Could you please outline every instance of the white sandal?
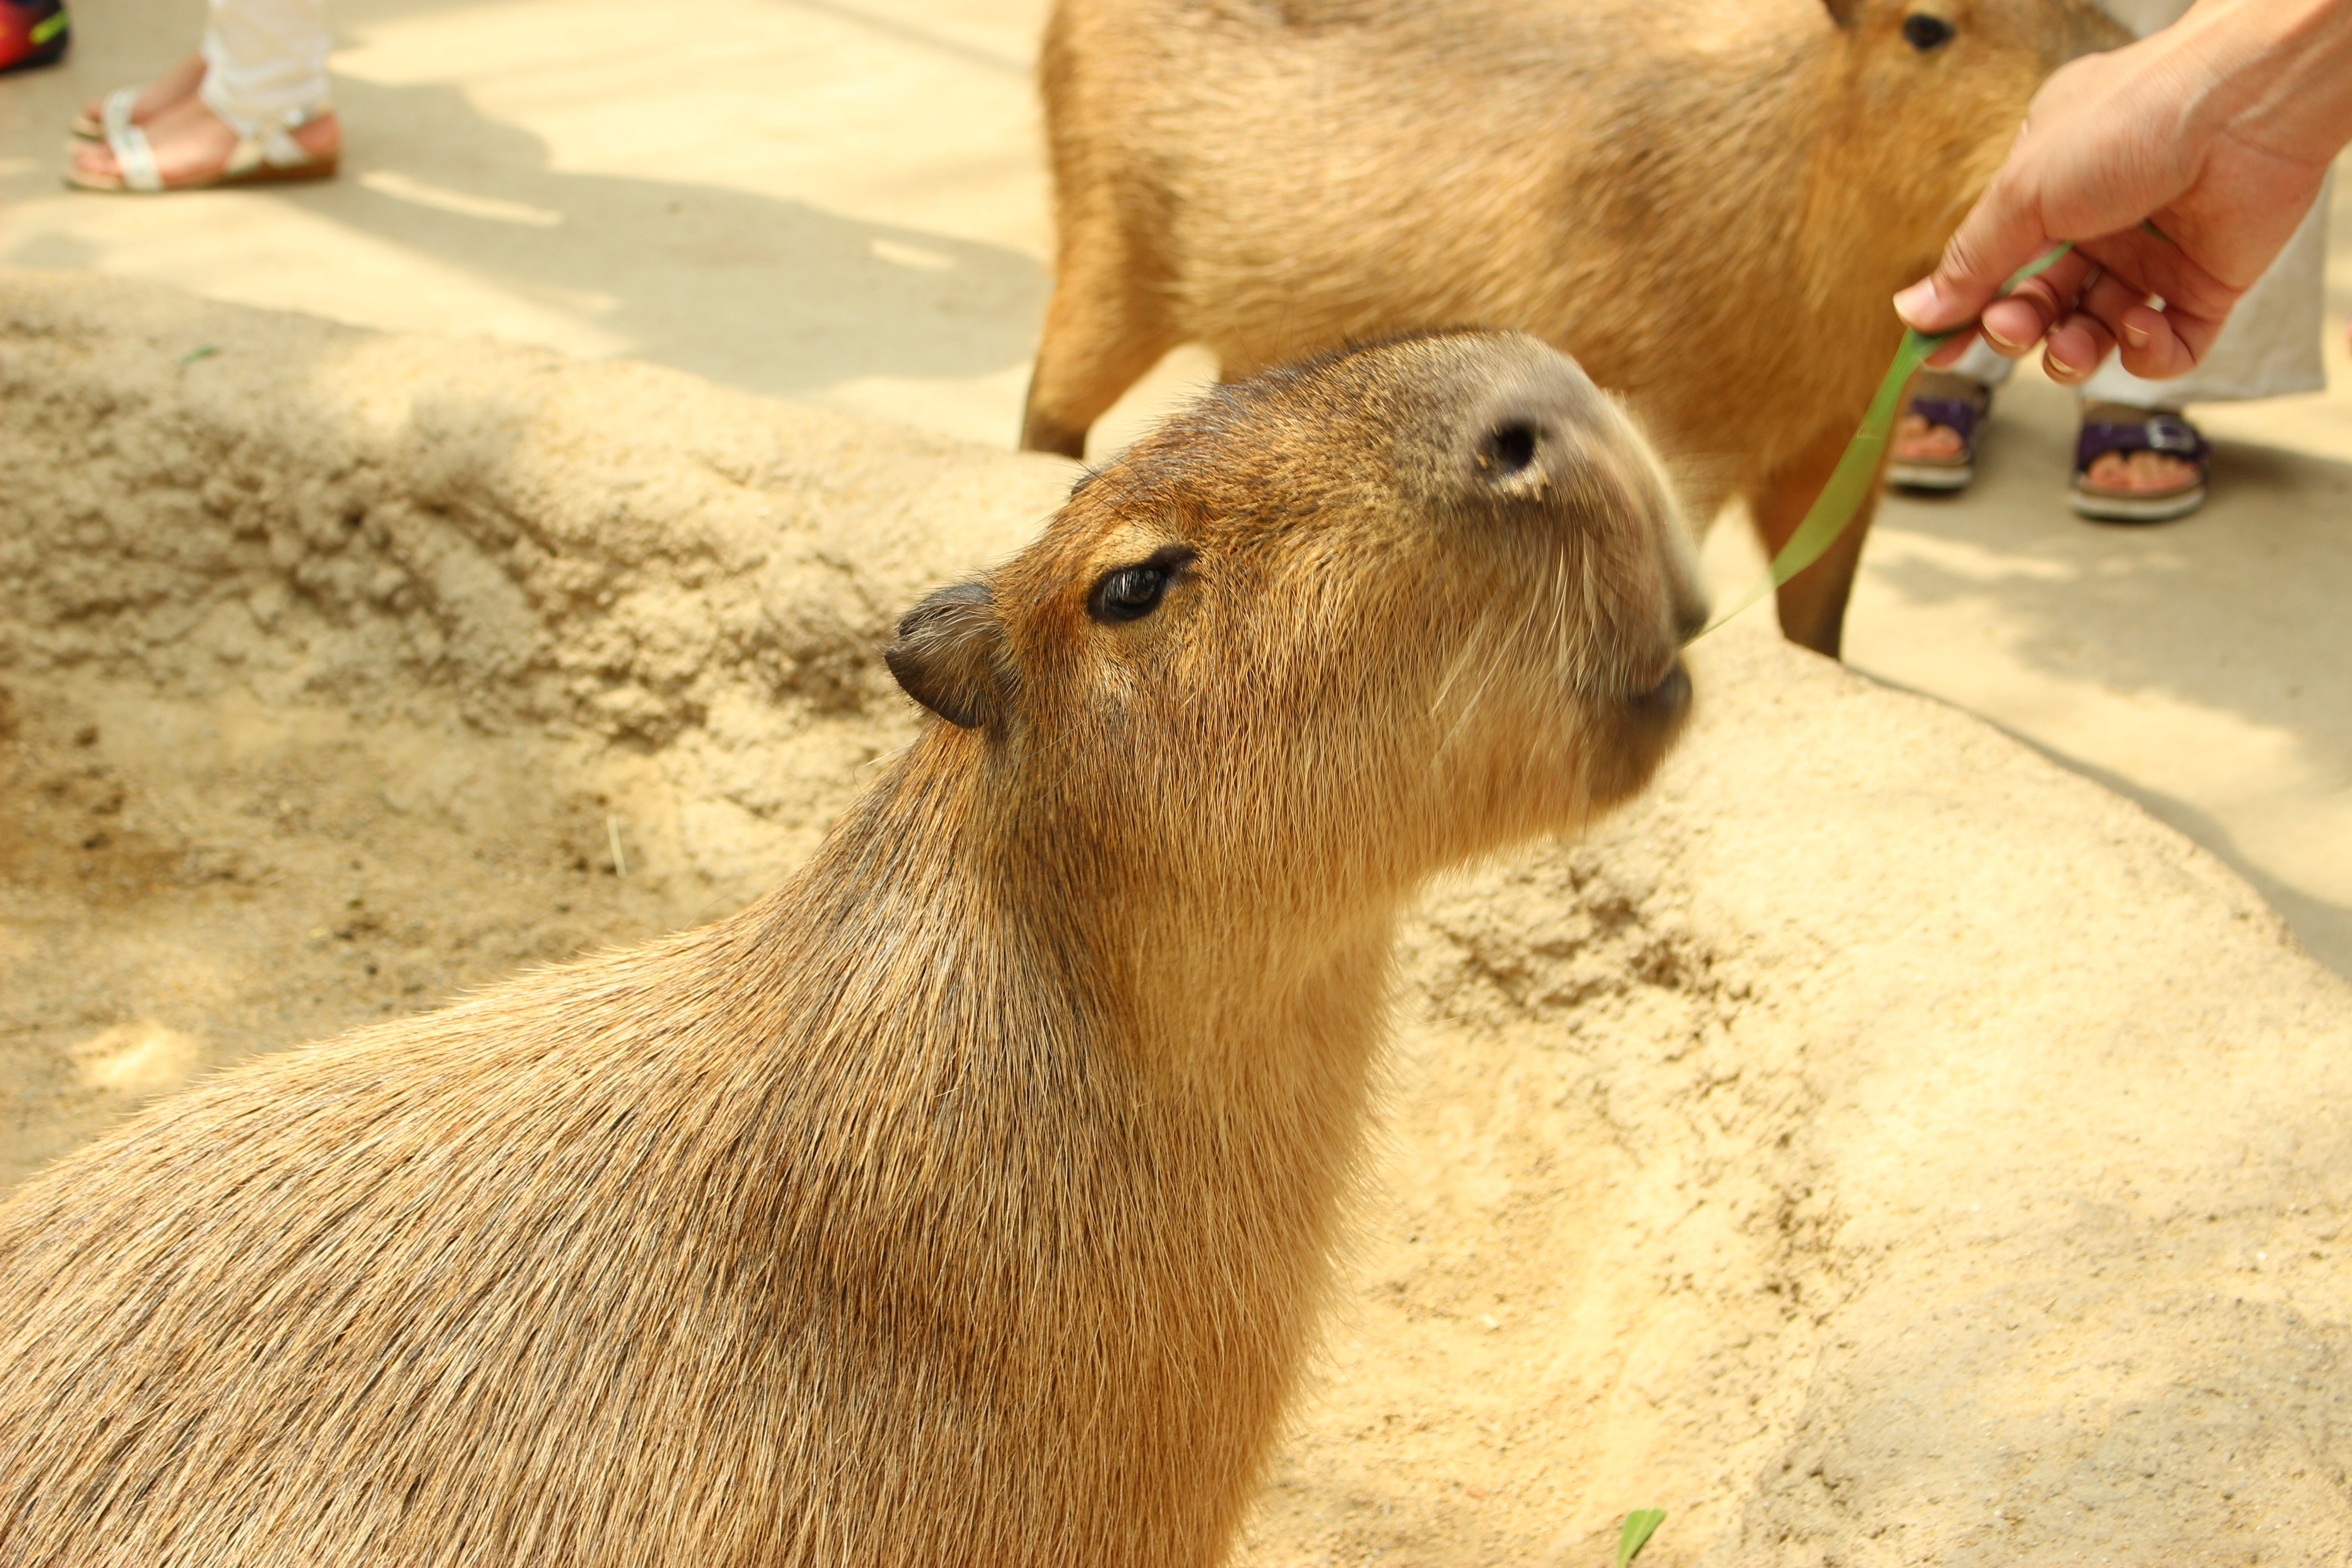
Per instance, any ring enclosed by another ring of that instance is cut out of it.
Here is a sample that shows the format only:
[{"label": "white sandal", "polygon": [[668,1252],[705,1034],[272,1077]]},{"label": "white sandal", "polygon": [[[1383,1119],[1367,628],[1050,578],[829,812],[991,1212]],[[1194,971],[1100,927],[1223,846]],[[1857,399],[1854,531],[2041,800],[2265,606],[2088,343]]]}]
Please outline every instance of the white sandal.
[{"label": "white sandal", "polygon": [[101,101],[101,113],[97,120],[79,111],[71,128],[73,135],[83,140],[106,141],[114,128],[128,126],[138,97],[144,89],[141,87],[126,87],[110,90]]},{"label": "white sandal", "polygon": [[289,121],[268,123],[258,133],[241,137],[218,172],[166,186],[161,175],[144,129],[130,121],[139,89],[119,89],[104,100],[103,139],[117,161],[120,174],[113,178],[89,174],[69,163],[65,174],[66,184],[79,189],[119,194],[146,194],[322,178],[337,172],[340,152],[313,155],[294,140],[290,132],[331,111],[331,105],[321,103]]},{"label": "white sandal", "polygon": [[[70,130],[75,137],[92,141],[106,141],[110,128],[130,124],[138,100],[164,79],[163,76],[148,82],[113,89],[102,97],[96,115],[78,110]],[[204,73],[199,69],[186,87],[189,93],[199,89]],[[174,73],[184,68],[187,61],[171,68]],[[167,102],[157,110],[172,106]]]}]

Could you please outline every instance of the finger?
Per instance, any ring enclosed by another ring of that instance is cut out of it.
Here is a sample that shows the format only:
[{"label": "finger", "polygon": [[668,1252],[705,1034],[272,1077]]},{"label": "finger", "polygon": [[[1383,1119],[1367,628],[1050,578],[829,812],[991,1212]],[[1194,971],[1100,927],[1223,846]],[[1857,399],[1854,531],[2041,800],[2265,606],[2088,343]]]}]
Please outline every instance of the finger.
[{"label": "finger", "polygon": [[2160,310],[2142,304],[2125,312],[2121,324],[2122,363],[2130,373],[2149,380],[2169,379],[2186,374],[2205,357],[2223,322],[2168,305]]},{"label": "finger", "polygon": [[1930,368],[1946,368],[1956,363],[1964,355],[1979,334],[1972,329],[1956,333],[1946,342],[1930,353],[1924,363]]},{"label": "finger", "polygon": [[2021,358],[2038,342],[2050,320],[2027,302],[2003,300],[1988,306],[1979,326],[1989,346],[2002,356],[2012,359]]},{"label": "finger", "polygon": [[[2087,358],[2095,353],[2101,361],[2108,352],[2121,346],[2144,344],[2152,340],[2144,323],[2136,323],[2133,312],[2147,310],[2149,302],[2146,295],[2130,282],[2101,268],[2088,278],[2069,316],[2047,340],[2050,346],[2046,358],[2086,373],[2096,365]],[[2100,330],[2095,336],[2079,323],[2095,322]]]},{"label": "finger", "polygon": [[2142,228],[2137,227],[2084,243],[2077,248],[2095,260],[2105,271],[2126,281],[2144,296],[2155,296],[2181,306],[2199,318],[2224,318],[2244,290],[2225,282],[2194,260],[2184,249]]},{"label": "finger", "polygon": [[2071,311],[2053,327],[2046,338],[2043,360],[2044,370],[2053,380],[2070,386],[2088,379],[2116,347],[2116,339],[2105,322],[2086,311]]},{"label": "finger", "polygon": [[2097,317],[2115,334],[2120,335],[2121,323],[2129,310],[2148,304],[2147,292],[2128,280],[2102,267],[2086,279],[2077,298],[2075,308]]},{"label": "finger", "polygon": [[1925,334],[1953,330],[1975,321],[2015,270],[2047,251],[2054,242],[2043,230],[2036,204],[2028,198],[2024,179],[2011,175],[2007,164],[1951,237],[1935,271],[1895,296],[1895,310],[1906,324]]},{"label": "finger", "polygon": [[1995,351],[2015,359],[2029,352],[2069,309],[2095,263],[2072,251],[2035,277],[2023,281],[2012,293],[1987,307],[1980,321],[1984,334]]}]

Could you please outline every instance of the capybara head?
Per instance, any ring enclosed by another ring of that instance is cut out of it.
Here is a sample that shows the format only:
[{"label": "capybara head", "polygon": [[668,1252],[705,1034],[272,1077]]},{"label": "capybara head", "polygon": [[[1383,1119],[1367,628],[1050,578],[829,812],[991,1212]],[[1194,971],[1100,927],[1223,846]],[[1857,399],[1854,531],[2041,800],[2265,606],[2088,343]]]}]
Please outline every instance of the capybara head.
[{"label": "capybara head", "polygon": [[1625,414],[1567,358],[1525,334],[1463,331],[1403,338],[1328,355],[1215,389],[1105,468],[1084,478],[1037,543],[986,576],[937,592],[906,617],[888,660],[907,690],[946,721],[928,742],[969,748],[1057,843],[1046,851],[1091,885],[1153,878],[1160,898],[1249,888],[1270,905],[1400,890],[1438,866],[1542,830],[1570,827],[1641,787],[1682,726],[1691,692],[1679,651],[1703,618],[1682,528],[1657,459]]},{"label": "capybara head", "polygon": [[1902,224],[1897,232],[1937,247],[1989,182],[2011,143],[2026,106],[2041,84],[2058,67],[2081,55],[2129,43],[2131,37],[2091,0],[1823,0],[1839,36],[1843,109],[1850,118],[1839,140],[1848,151],[1853,194]]}]

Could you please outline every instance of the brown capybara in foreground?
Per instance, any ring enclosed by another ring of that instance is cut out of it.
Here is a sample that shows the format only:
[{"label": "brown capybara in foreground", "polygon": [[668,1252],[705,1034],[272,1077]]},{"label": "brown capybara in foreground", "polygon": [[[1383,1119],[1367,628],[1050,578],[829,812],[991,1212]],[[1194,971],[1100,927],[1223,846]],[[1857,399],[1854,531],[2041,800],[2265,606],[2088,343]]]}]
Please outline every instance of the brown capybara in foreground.
[{"label": "brown capybara in foreground", "polygon": [[534,974],[451,1007],[260,1061],[167,1101],[43,1173],[0,1210],[0,1564],[312,1568],[1207,1564],[1219,1561],[1264,1460],[1316,1308],[1357,1157],[1399,903],[1432,871],[1535,834],[1574,827],[1642,785],[1681,727],[1689,696],[1678,648],[1700,616],[1663,470],[1622,414],[1566,360],[1526,336],[1454,333],[1369,346],[1217,391],[1078,488],[1039,541],[987,576],[937,593],[908,616],[888,660],[906,689],[939,715],[784,887],[736,917],[630,952]]},{"label": "brown capybara in foreground", "polygon": [[[2007,149],[2037,84],[2071,56],[2128,40],[2085,0],[1058,0],[1040,65],[1060,226],[1057,275],[1027,405],[1024,445],[1077,457],[1094,421],[1170,347],[1205,342],[1231,377],[1307,352],[1394,331],[1473,324],[1525,329],[1574,355],[1599,384],[1631,396],[1703,522],[1728,498],[1744,498],[1768,550],[1792,533],[1852,434],[1901,335],[1889,296],[1924,273]],[[1780,624],[1792,640],[1833,655],[1867,517],[1828,556],[1780,592]]]}]

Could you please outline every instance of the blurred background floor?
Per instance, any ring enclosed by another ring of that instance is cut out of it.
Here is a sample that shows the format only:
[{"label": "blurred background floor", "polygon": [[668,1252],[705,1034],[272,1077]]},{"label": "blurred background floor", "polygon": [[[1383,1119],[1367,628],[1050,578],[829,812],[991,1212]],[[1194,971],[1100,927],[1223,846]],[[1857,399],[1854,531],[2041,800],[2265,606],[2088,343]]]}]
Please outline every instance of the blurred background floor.
[{"label": "blurred background floor", "polygon": [[[204,9],[190,0],[83,0],[67,66],[0,79],[0,261],[144,278],[208,296],[391,329],[476,334],[668,363],[740,388],[853,410],[999,446],[1011,444],[1049,281],[1050,214],[1030,71],[1044,0],[711,0],[682,13],[615,0],[353,0],[335,5],[337,94],[348,140],[342,175],[322,184],[141,199],[68,193],[58,183],[67,124],[79,100],[152,77],[194,47]],[[2342,336],[2352,293],[2352,177],[2336,182],[2326,394],[2198,412],[2216,443],[2211,503],[2189,521],[2146,529],[2095,527],[2073,518],[2064,500],[2074,417],[2071,396],[2029,373],[2004,390],[1982,444],[1978,485],[1956,500],[1888,500],[1868,552],[1846,635],[1851,664],[1969,709],[2137,800],[2247,874],[2324,962],[2352,974],[2352,679],[2344,610],[2352,601],[2352,368]],[[1179,351],[1097,429],[1097,451],[1113,447],[1213,369],[1198,351]],[[1759,567],[1739,530],[1725,527],[1707,551],[1719,593],[1736,592]]]}]

